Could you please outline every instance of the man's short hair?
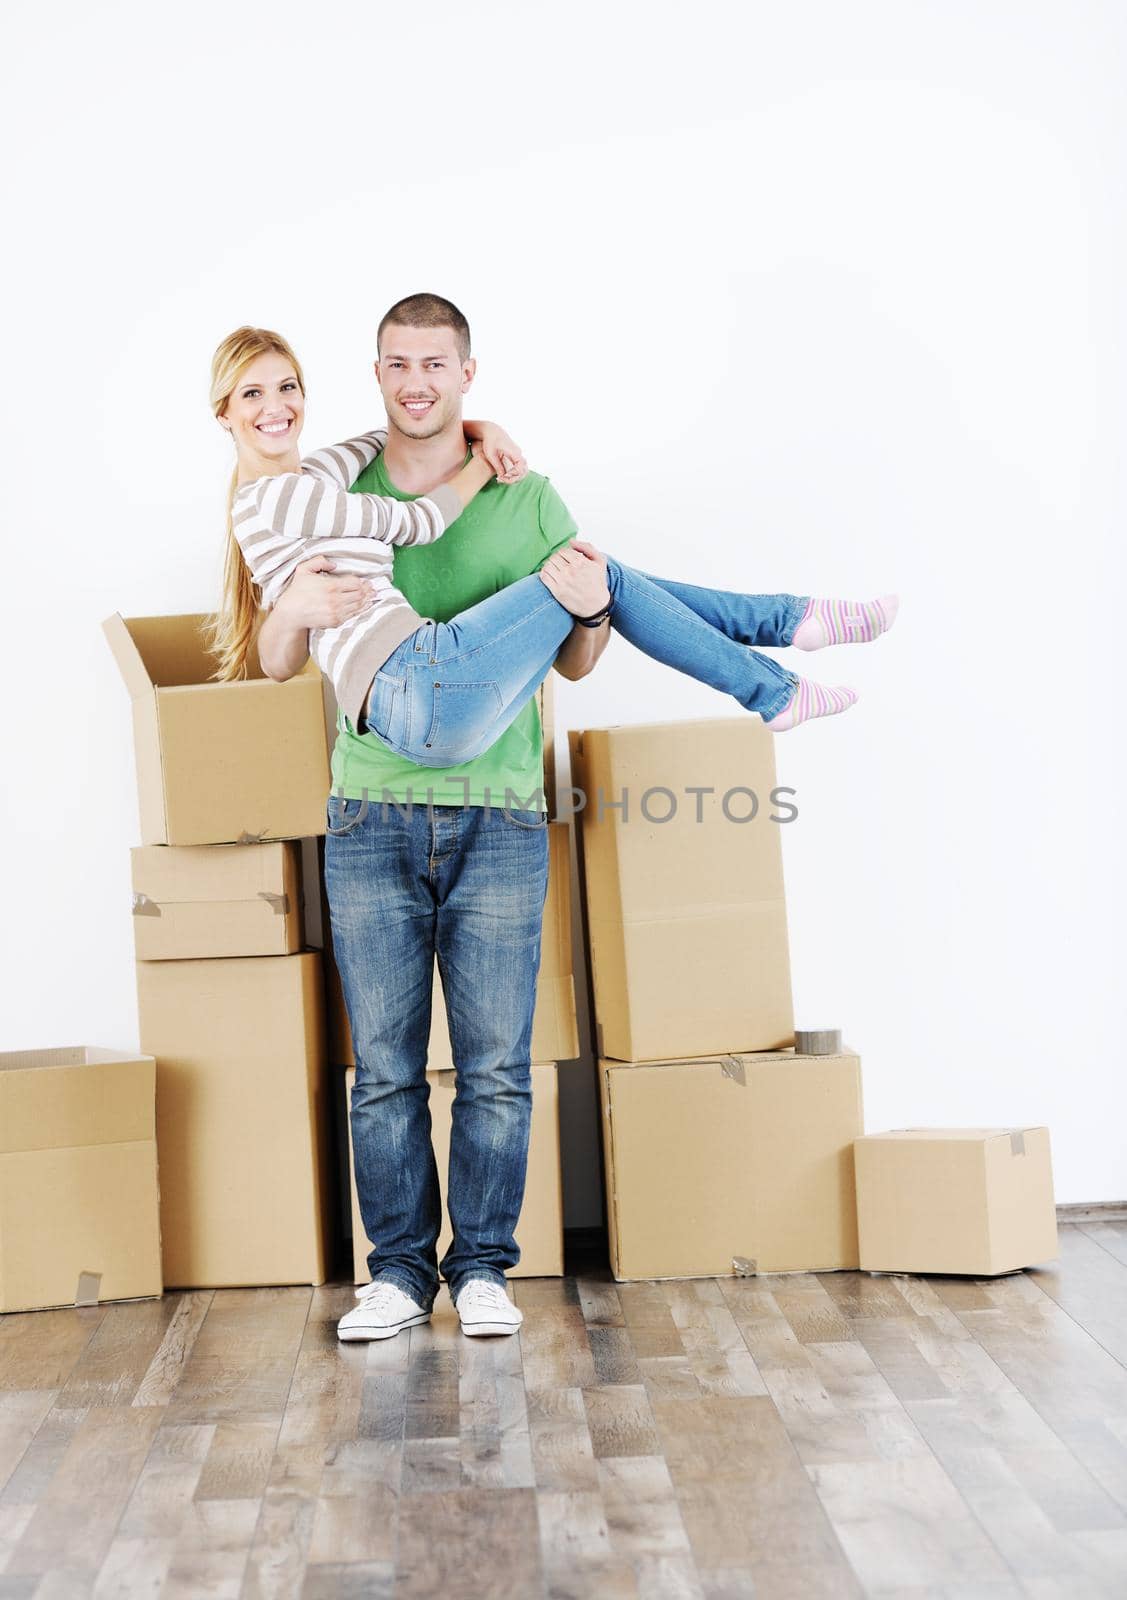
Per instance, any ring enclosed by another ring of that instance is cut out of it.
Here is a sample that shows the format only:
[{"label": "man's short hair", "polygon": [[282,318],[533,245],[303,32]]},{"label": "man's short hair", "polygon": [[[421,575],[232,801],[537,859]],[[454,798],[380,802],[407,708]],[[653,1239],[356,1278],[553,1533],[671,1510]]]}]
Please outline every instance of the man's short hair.
[{"label": "man's short hair", "polygon": [[401,299],[388,310],[380,322],[377,334],[377,353],[381,348],[384,330],[390,324],[419,328],[450,327],[454,333],[461,362],[467,361],[470,356],[471,345],[469,324],[462,312],[450,301],[435,294],[419,293]]}]

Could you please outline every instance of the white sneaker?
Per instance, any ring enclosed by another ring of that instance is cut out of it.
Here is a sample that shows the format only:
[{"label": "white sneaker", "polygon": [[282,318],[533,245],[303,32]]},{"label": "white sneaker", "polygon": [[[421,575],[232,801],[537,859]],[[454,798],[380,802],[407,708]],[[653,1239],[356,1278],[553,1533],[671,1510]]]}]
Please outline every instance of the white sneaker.
[{"label": "white sneaker", "polygon": [[523,1314],[510,1300],[504,1286],[491,1279],[471,1278],[465,1282],[458,1292],[455,1302],[463,1333],[468,1335],[511,1334],[519,1328],[523,1321]]},{"label": "white sneaker", "polygon": [[337,1325],[338,1339],[346,1341],[380,1339],[394,1336],[405,1328],[428,1321],[431,1315],[389,1279],[377,1279],[355,1291],[360,1304],[341,1318]]}]

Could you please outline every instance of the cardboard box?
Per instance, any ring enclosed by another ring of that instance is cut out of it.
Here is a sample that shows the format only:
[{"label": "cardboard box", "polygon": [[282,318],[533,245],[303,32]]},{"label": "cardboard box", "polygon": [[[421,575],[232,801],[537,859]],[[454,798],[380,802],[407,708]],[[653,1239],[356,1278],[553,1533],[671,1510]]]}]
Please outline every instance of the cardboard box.
[{"label": "cardboard box", "polygon": [[[555,1063],[535,1063],[531,1068],[533,1099],[526,1185],[523,1205],[514,1236],[521,1253],[519,1264],[507,1274],[512,1277],[563,1276],[562,1180],[560,1159],[557,1068]],[[446,1204],[452,1115],[455,1092],[455,1073],[451,1070],[429,1076],[432,1135],[442,1199],[443,1218],[437,1248],[440,1263],[453,1235]],[[366,1258],[373,1247],[366,1237],[357,1197],[351,1137],[349,1133],[349,1168],[352,1211],[354,1277],[358,1285],[371,1281]],[[351,1121],[351,1097],[356,1069],[346,1071],[346,1097]]]},{"label": "cardboard box", "polygon": [[333,1265],[330,1108],[325,1064],[323,979],[319,952],[289,956],[147,962],[136,964],[142,1047],[157,1058],[157,1137],[161,1170],[161,1213],[165,1283],[178,1288],[323,1283]]},{"label": "cardboard box", "polygon": [[[530,1055],[533,1061],[556,1061],[576,1059],[579,1047],[571,937],[570,845],[567,823],[550,823],[549,828],[549,878],[542,925],[541,958]],[[336,1065],[355,1065],[355,1054],[340,977],[329,949],[331,939],[326,937],[326,972],[330,1058]],[[427,1067],[428,1072],[446,1071],[454,1065],[441,983],[436,962]],[[325,929],[329,927],[327,908],[323,918]]]},{"label": "cardboard box", "polygon": [[776,784],[773,737],[757,717],[615,727],[571,732],[572,784],[584,793],[581,858],[593,983],[597,1054],[623,1060],[669,1059],[710,1053],[784,1048],[793,1044],[794,1034],[780,824],[770,817],[787,813],[770,798]]},{"label": "cardboard box", "polygon": [[555,819],[557,812],[555,695],[553,674],[550,670],[537,692],[537,703],[542,731],[544,787],[547,815],[551,819]]},{"label": "cardboard box", "polygon": [[141,846],[131,851],[135,947],[138,960],[182,959],[294,954],[302,947],[302,900],[300,846],[296,840],[247,845],[175,846]]},{"label": "cardboard box", "polygon": [[102,626],[131,696],[142,843],[192,845],[323,835],[330,780],[320,674],[312,661],[285,684],[266,679],[253,646],[246,680],[223,684],[209,680],[215,664],[200,633],[205,614],[125,619],[115,613]]},{"label": "cardboard box", "polygon": [[831,1056],[797,1056],[792,1050],[641,1064],[599,1061],[609,1245],[613,1275],[620,1280],[845,1269],[858,1265],[852,1145],[863,1128],[860,1061],[853,1051]]},{"label": "cardboard box", "polygon": [[1051,1260],[1059,1254],[1048,1129],[1042,1126],[1010,1129],[907,1129],[867,1135],[855,1143],[860,1259],[862,1270],[988,1276]]},{"label": "cardboard box", "polygon": [[87,1046],[0,1053],[0,1313],[162,1295],[154,1100],[156,1067],[152,1057]]}]

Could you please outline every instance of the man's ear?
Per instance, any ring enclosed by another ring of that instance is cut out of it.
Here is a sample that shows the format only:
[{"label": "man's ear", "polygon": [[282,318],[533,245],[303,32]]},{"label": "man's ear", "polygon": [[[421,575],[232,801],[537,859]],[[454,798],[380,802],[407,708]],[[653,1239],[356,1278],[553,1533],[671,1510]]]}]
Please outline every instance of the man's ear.
[{"label": "man's ear", "polygon": [[476,359],[472,358],[463,363],[463,380],[461,388],[461,392],[464,394],[468,392],[476,374]]},{"label": "man's ear", "polygon": [[378,384],[380,380],[380,361],[378,357],[373,364],[373,368]]}]

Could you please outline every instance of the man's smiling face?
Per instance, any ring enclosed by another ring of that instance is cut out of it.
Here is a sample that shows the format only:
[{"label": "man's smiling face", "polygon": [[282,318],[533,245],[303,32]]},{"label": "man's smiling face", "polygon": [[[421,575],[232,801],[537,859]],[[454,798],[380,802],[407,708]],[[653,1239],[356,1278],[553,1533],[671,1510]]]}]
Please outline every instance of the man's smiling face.
[{"label": "man's smiling face", "polygon": [[391,323],[384,328],[380,352],[375,369],[391,426],[409,438],[419,440],[437,436],[454,423],[460,428],[462,396],[469,390],[477,365],[472,359],[461,360],[454,331],[451,327],[417,328]]}]

